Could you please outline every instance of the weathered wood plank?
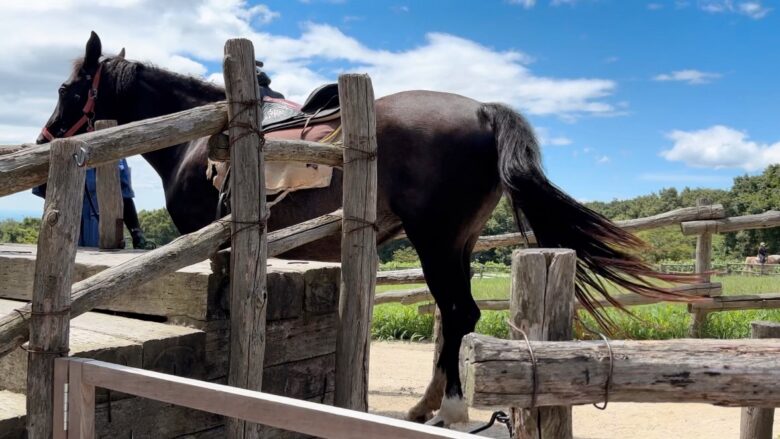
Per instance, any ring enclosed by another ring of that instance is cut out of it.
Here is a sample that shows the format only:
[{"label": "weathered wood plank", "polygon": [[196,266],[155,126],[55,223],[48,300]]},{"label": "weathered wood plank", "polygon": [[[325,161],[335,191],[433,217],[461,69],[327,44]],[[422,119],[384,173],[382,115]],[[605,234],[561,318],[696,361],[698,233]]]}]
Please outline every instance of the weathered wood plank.
[{"label": "weathered wood plank", "polygon": [[[762,407],[743,407],[741,410],[740,435],[740,439],[772,439],[772,435],[775,407],[760,408]],[[771,322],[756,321],[751,323],[751,337],[755,339],[767,338],[780,339],[780,324]]]},{"label": "weathered wood plank", "polygon": [[[615,402],[676,402],[707,403],[726,406],[780,406],[780,345],[774,340],[733,340],[681,339],[660,341],[610,341],[615,365],[608,400]],[[471,404],[478,406],[529,406],[532,398],[532,369],[528,348],[523,341],[501,340],[470,333],[464,340],[461,351],[464,393]],[[581,341],[577,342],[530,342],[537,364],[538,393],[536,402],[538,406],[603,402],[610,365],[608,349],[604,341]]]},{"label": "weathered wood plank", "polygon": [[[99,214],[99,249],[115,249],[122,248],[124,243],[123,204],[118,165],[118,161],[114,161],[96,167],[96,186]],[[117,122],[113,120],[101,120],[95,122],[95,130],[101,130],[117,126]]]},{"label": "weathered wood plank", "polygon": [[397,270],[381,271],[377,273],[377,285],[393,285],[400,284],[421,283],[425,283],[425,279],[423,274],[422,269],[407,269],[403,270]]},{"label": "weathered wood plank", "polygon": [[[153,151],[206,136],[222,130],[227,122],[225,102],[220,102],[158,117],[130,123],[118,127],[83,134],[69,138],[82,141],[87,144],[86,167],[94,167],[134,155]],[[26,190],[46,182],[48,172],[50,144],[34,145],[23,144],[17,152],[0,156],[0,196]]]},{"label": "weathered wood plank", "polygon": [[406,305],[408,305],[426,301],[432,301],[433,297],[428,288],[416,288],[416,289],[396,291],[392,291],[379,294],[376,295],[374,303],[376,305],[387,303],[400,303]]},{"label": "weathered wood plank", "polygon": [[39,257],[36,263],[30,317],[30,341],[28,351],[27,392],[27,426],[30,437],[51,437],[53,433],[53,381],[54,359],[67,354],[69,347],[69,330],[72,275],[78,238],[86,170],[75,162],[75,157],[83,157],[85,145],[80,141],[69,139],[57,139],[52,143],[47,194],[38,242],[37,253]]},{"label": "weathered wood plank", "polygon": [[684,235],[696,235],[704,233],[723,233],[755,229],[770,228],[780,226],[780,211],[770,210],[759,214],[732,217],[716,220],[695,221],[685,222],[681,223],[681,230]]},{"label": "weathered wood plank", "polygon": [[689,304],[689,312],[696,310],[704,310],[709,312],[756,309],[773,309],[780,308],[780,293],[773,293],[769,294],[749,295],[727,296],[715,297],[710,300]]},{"label": "weathered wood plank", "polygon": [[180,404],[200,410],[240,418],[274,427],[287,429],[324,438],[359,439],[370,437],[391,437],[400,439],[473,438],[473,435],[345,409],[226,386],[99,362],[85,362],[83,366],[88,384],[117,390],[164,402]]},{"label": "weathered wood plank", "polygon": [[341,115],[344,142],[343,207],[344,223],[342,230],[341,260],[342,264],[342,282],[339,304],[339,326],[337,338],[335,402],[337,406],[366,412],[368,408],[368,379],[371,319],[378,264],[376,241],[377,165],[376,161],[377,147],[373,88],[368,75],[342,74],[339,78],[339,97],[342,108]]},{"label": "weathered wood plank", "polygon": [[[168,272],[174,271],[204,260],[214,253],[222,243],[230,237],[230,215],[198,231],[178,238],[166,246],[141,254],[136,258],[101,272],[94,276],[73,285],[72,293],[71,316],[76,316],[109,302]],[[29,326],[25,314],[30,312],[29,305],[0,318],[0,357],[4,356],[27,340],[29,335]],[[269,234],[268,253],[272,256],[279,254],[279,249],[288,248],[290,239],[303,244],[300,239],[301,230],[282,229]],[[313,241],[330,235],[330,230],[319,228],[321,235],[314,233],[305,235]],[[298,226],[313,223],[308,221]]]},{"label": "weathered wood plank", "polygon": [[[512,258],[512,274],[510,292],[510,320],[513,324],[510,328],[511,337],[516,340],[524,340],[521,329],[530,340],[561,341],[569,340],[573,337],[572,326],[574,307],[574,287],[576,268],[576,254],[573,250],[563,249],[529,249],[515,251]],[[572,418],[571,407],[546,407],[526,409],[520,409],[512,407],[513,436],[523,439],[566,439],[572,437]]]},{"label": "weathered wood plank", "polygon": [[[225,44],[223,66],[228,104],[228,124],[232,162],[231,192],[231,205],[233,217],[231,241],[231,281],[230,292],[231,314],[230,358],[228,380],[228,385],[253,390],[261,390],[263,376],[262,367],[266,346],[266,311],[267,297],[266,268],[267,248],[264,162],[263,147],[261,98],[256,80],[254,48],[250,39],[229,39]],[[228,438],[259,438],[259,428],[239,419],[229,419],[227,425]]]},{"label": "weathered wood plank", "polygon": [[[276,161],[314,163],[338,167],[343,166],[343,148],[337,146],[302,140],[294,140],[266,138],[265,157],[267,161]],[[230,161],[229,142],[229,137],[221,132],[208,137],[209,159],[216,161]]]}]

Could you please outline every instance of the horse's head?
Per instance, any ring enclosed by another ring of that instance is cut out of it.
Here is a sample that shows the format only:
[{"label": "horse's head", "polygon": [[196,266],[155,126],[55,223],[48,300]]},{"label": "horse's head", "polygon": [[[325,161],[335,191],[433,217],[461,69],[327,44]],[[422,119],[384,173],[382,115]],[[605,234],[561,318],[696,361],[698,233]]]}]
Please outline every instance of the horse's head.
[{"label": "horse's head", "polygon": [[[98,104],[98,98],[102,92],[107,90],[104,68],[107,60],[102,59],[102,45],[100,39],[93,31],[87,43],[84,57],[75,62],[71,75],[59,88],[59,97],[56,107],[37,140],[39,144],[48,142],[55,138],[72,136],[91,130],[93,121],[97,119],[107,119],[112,118],[110,105],[105,104],[105,99]],[[124,50],[115,59],[124,59]]]}]

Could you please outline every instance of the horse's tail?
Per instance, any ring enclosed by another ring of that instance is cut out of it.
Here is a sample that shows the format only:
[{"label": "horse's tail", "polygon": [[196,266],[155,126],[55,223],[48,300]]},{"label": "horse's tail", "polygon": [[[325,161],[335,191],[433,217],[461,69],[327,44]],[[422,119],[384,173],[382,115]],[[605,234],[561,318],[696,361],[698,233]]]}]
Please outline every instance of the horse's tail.
[{"label": "horse's tail", "polygon": [[677,282],[694,280],[690,277],[659,273],[633,253],[646,245],[639,238],[620,228],[604,217],[579,203],[551,183],[545,176],[542,168],[539,147],[532,129],[524,118],[509,108],[499,104],[483,104],[478,114],[482,122],[492,126],[499,157],[498,169],[504,189],[511,201],[518,227],[522,228],[521,218],[525,218],[530,226],[540,247],[574,249],[577,255],[576,286],[575,294],[578,300],[596,319],[603,328],[610,329],[611,321],[603,312],[593,293],[598,293],[615,306],[622,308],[610,295],[602,278],[635,293],[665,300],[685,300],[684,296],[657,285],[657,280]]}]

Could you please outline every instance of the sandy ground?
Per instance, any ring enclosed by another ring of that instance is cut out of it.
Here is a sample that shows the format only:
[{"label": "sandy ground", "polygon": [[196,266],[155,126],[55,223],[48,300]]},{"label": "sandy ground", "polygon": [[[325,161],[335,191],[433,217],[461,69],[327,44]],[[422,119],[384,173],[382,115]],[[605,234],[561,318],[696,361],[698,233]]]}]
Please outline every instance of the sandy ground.
[{"label": "sandy ground", "polygon": [[[672,439],[677,438],[696,439],[739,438],[740,408],[725,408],[699,404],[646,404],[610,403],[606,411],[598,410],[591,406],[574,406],[574,437],[580,439],[602,439],[619,438],[642,439]],[[433,351],[433,344],[394,342],[374,342],[371,346],[371,355],[369,385],[369,404],[371,412],[401,418],[423,393],[431,374]],[[471,409],[470,414],[472,423],[455,427],[460,430],[468,430],[488,420],[491,412]],[[489,437],[508,438],[506,427],[499,425],[482,434]],[[775,419],[774,434],[780,433],[780,415]]]}]

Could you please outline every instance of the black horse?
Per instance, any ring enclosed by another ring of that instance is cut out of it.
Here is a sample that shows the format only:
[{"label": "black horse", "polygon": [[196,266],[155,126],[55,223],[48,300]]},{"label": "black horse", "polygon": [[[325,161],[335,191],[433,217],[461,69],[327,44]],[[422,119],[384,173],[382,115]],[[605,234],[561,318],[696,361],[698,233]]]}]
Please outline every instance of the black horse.
[{"label": "black horse", "polygon": [[[517,219],[522,215],[533,230],[540,246],[572,248],[578,253],[576,298],[590,310],[595,312],[594,293],[610,298],[601,278],[637,293],[676,299],[674,295],[649,283],[647,279],[666,279],[632,254],[643,242],[572,199],[548,181],[542,170],[539,148],[531,127],[518,113],[503,105],[482,103],[458,95],[426,91],[408,91],[376,100],[378,155],[378,243],[383,243],[404,230],[420,257],[426,281],[441,311],[444,343],[433,378],[422,400],[407,414],[411,420],[426,421],[440,408],[437,420],[446,425],[468,419],[458,373],[458,352],[462,337],[473,330],[481,314],[470,292],[470,255],[481,230],[503,193],[510,197]],[[44,129],[55,137],[63,136],[81,117],[99,69],[101,73],[91,118],[116,120],[121,124],[175,112],[226,99],[223,88],[119,56],[103,58],[100,39],[92,32],[84,58],[77,61],[69,78],[59,89],[59,103]],[[181,233],[192,232],[213,222],[218,193],[206,176],[207,154],[205,142],[195,141],[143,155],[163,180],[168,211]],[[339,209],[342,200],[341,175],[336,170],[331,187],[293,192],[273,207],[268,227],[272,230],[289,226]],[[290,251],[285,257],[335,261],[340,258],[340,235]]]}]

